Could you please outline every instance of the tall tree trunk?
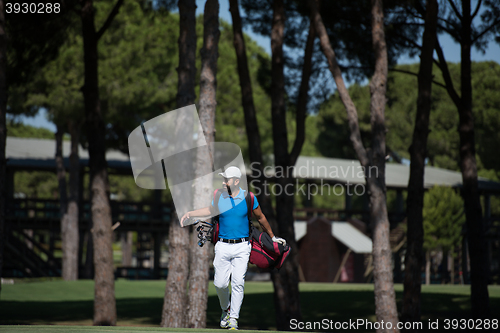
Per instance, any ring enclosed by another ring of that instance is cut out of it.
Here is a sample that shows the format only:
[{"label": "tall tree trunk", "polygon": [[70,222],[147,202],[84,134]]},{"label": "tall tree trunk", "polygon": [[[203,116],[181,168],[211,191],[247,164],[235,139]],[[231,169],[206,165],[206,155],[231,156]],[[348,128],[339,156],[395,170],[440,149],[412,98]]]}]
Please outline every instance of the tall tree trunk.
[{"label": "tall tree trunk", "polygon": [[[94,279],[94,259],[93,261],[94,254],[94,250],[92,232],[91,233],[93,223],[92,220],[92,214],[89,215],[87,230],[85,231],[86,235],[84,239],[86,246],[84,270],[83,276],[87,279]],[[92,179],[93,178],[89,177],[89,181],[87,186],[88,190],[88,201],[92,203]]]},{"label": "tall tree trunk", "polygon": [[[6,219],[6,197],[7,193],[6,164],[6,139],[7,135],[6,120],[7,93],[6,70],[6,41],[5,22],[4,1],[0,0],[0,277],[2,276],[3,258],[5,237]],[[0,292],[1,290],[1,283],[0,285]]]},{"label": "tall tree trunk", "polygon": [[474,125],[472,106],[471,63],[471,5],[470,0],[462,0],[462,7],[461,65],[461,102],[458,106],[459,118],[460,156],[460,163],[463,185],[463,195],[465,207],[469,255],[471,259],[471,307],[474,318],[490,318],[488,287],[488,278],[489,272],[487,258],[487,247],[478,186],[477,165],[476,161]]},{"label": "tall tree trunk", "polygon": [[238,0],[230,0],[230,10],[232,18],[233,28],[233,43],[237,58],[237,65],[241,90],[242,104],[244,114],[252,174],[252,179],[251,184],[255,189],[259,203],[263,212],[270,223],[273,230],[277,228],[274,216],[274,212],[272,206],[271,198],[265,195],[264,189],[266,178],[264,172],[264,167],[261,146],[261,139],[258,127],[253,97],[252,85],[249,72],[246,50],[239,10]]},{"label": "tall tree trunk", "polygon": [[85,260],[83,276],[87,279],[93,279],[94,277],[94,266],[93,262],[94,252],[93,239],[91,231],[92,229],[92,219],[90,216],[89,220],[89,224],[87,229],[86,234],[85,242],[87,247],[85,255]]},{"label": "tall tree trunk", "polygon": [[79,223],[80,183],[80,170],[78,149],[80,133],[80,125],[75,123],[75,121],[68,121],[68,128],[71,138],[70,166],[69,189],[69,196],[68,201],[66,234],[67,242],[72,244],[65,249],[68,253],[68,259],[71,263],[71,269],[69,270],[68,277],[69,280],[78,280],[79,268]]},{"label": "tall tree trunk", "polygon": [[307,108],[309,88],[309,83],[312,70],[312,56],[314,48],[314,42],[316,34],[313,21],[311,19],[304,53],[304,62],[302,72],[301,83],[299,88],[299,92],[296,109],[296,138],[289,157],[289,165],[294,166],[296,163],[299,156],[305,140],[305,125],[307,114]]},{"label": "tall tree trunk", "polygon": [[161,327],[186,327],[186,319],[187,297],[186,292],[189,269],[188,263],[189,257],[189,228],[181,228],[177,215],[174,213],[169,230],[169,256],[168,275],[166,285]]},{"label": "tall tree trunk", "polygon": [[[55,135],[56,141],[56,154],[55,156],[57,175],[59,187],[61,227],[62,251],[62,278],[66,281],[77,280],[78,276],[78,230],[77,232],[78,225],[69,225],[70,219],[68,212],[68,201],[67,190],[66,173],[64,164],[63,149],[63,138],[64,132],[61,126],[57,126],[57,131]],[[75,232],[75,226],[76,228],[76,239],[74,238]]]},{"label": "tall tree trunk", "polygon": [[[198,146],[202,146],[205,141],[208,149],[198,149],[197,156],[196,173],[197,177],[195,185],[194,207],[206,207],[210,205],[211,194],[213,190],[212,186],[213,182],[202,176],[209,175],[213,169],[210,145],[214,142],[215,128],[216,94],[217,83],[216,79],[217,71],[218,47],[220,33],[219,28],[219,0],[207,0],[204,12],[204,40],[201,52],[202,63],[200,85],[200,105],[199,116],[204,136],[198,138],[199,142]],[[206,328],[206,312],[208,299],[209,255],[210,243],[202,247],[197,246],[198,238],[196,232],[192,232],[191,239],[190,268],[188,302],[188,311],[187,326],[191,328]]]},{"label": "tall tree trunk", "polygon": [[106,326],[111,325],[116,325],[116,306],[114,288],[114,277],[112,243],[112,229],[111,210],[109,200],[109,188],[107,168],[107,163],[105,157],[105,124],[102,117],[98,89],[98,61],[97,42],[111,22],[124,0],[119,0],[101,29],[97,33],[95,28],[93,0],[81,0],[82,7],[81,11],[84,52],[84,85],[82,89],[84,98],[86,125],[88,141],[90,176],[92,180],[91,184],[92,198],[91,206],[93,227],[92,232],[94,248],[95,283],[94,316],[93,324]]},{"label": "tall tree trunk", "polygon": [[375,166],[378,174],[374,175],[369,167],[368,176],[368,189],[370,193],[370,218],[373,229],[374,280],[376,315],[378,321],[391,322],[394,329],[379,329],[378,332],[390,332],[397,331],[398,317],[393,282],[392,261],[392,253],[389,240],[390,229],[387,211],[385,175],[385,158],[386,154],[385,135],[386,131],[385,122],[385,109],[388,63],[384,27],[384,18],[382,0],[372,0],[372,40],[375,56],[375,71],[370,84],[371,102],[370,109],[371,115],[372,149],[369,157],[371,166]]},{"label": "tall tree trunk", "polygon": [[448,249],[443,249],[442,266],[441,264],[442,270],[442,275],[441,273],[442,279],[442,284],[449,284],[450,280],[449,266],[450,264],[449,260],[450,258],[450,250]]},{"label": "tall tree trunk", "polygon": [[279,272],[273,271],[271,276],[273,281],[277,326],[279,330],[290,330],[290,319],[301,320],[300,298],[298,285],[299,279],[299,271],[298,248],[296,243],[293,222],[294,192],[294,179],[288,172],[290,166],[294,166],[302,147],[305,135],[305,119],[308,87],[311,67],[310,62],[314,38],[314,28],[310,28],[306,49],[297,113],[297,133],[295,142],[291,155],[288,150],[288,138],[286,124],[285,89],[284,84],[284,66],[283,43],[285,24],[284,0],[274,0],[273,5],[273,15],[271,35],[272,65],[271,89],[273,138],[274,148],[274,163],[277,171],[282,171],[283,177],[277,177],[276,182],[282,191],[281,195],[276,196],[276,213],[278,226],[277,230],[278,234],[286,239],[292,249],[291,256]]},{"label": "tall tree trunk", "polygon": [[[287,138],[284,80],[283,40],[285,24],[284,0],[273,0],[273,14],[271,36],[272,65],[271,70],[271,106],[274,151],[274,162],[276,170],[286,170],[289,161],[288,148],[288,136]],[[297,250],[292,239],[286,233],[288,224],[294,219],[287,206],[293,209],[294,196],[276,195],[276,217],[278,228],[273,231],[286,239],[292,247],[292,254],[280,272],[271,272],[274,289],[274,299],[276,314],[276,321],[278,330],[285,330],[289,328],[291,318],[301,320],[298,284],[298,265]],[[283,191],[290,182],[289,178],[285,176],[276,179],[276,183]]]},{"label": "tall tree trunk", "polygon": [[455,283],[455,267],[454,252],[454,248],[452,247],[449,252],[448,255],[448,261],[450,266],[450,282],[453,286]]},{"label": "tall tree trunk", "polygon": [[438,64],[442,72],[448,94],[457,108],[459,115],[459,124],[458,129],[460,140],[460,163],[463,185],[462,194],[464,201],[467,231],[468,249],[470,261],[471,296],[471,307],[474,318],[489,318],[490,314],[488,288],[488,267],[484,225],[478,188],[477,169],[475,154],[474,122],[472,108],[471,63],[470,55],[471,51],[471,9],[470,0],[462,0],[461,33],[461,97],[457,94],[442,50],[438,41],[436,45],[436,50],[439,60]]},{"label": "tall tree trunk", "polygon": [[[181,228],[177,214],[173,214],[174,216],[171,222],[169,230],[169,236],[170,250],[169,273],[167,278],[161,325],[163,327],[185,327],[187,320],[187,296],[186,292],[189,269],[189,228]],[[195,0],[179,0],[178,3],[180,19],[180,33],[178,42],[179,48],[178,84],[177,103],[178,108],[193,104],[195,100],[195,90],[194,92],[196,70],[195,65],[196,43],[196,22],[195,13],[196,7]]]},{"label": "tall tree trunk", "polygon": [[[239,76],[242,93],[242,102],[250,151],[251,166],[253,173],[252,186],[256,189],[258,198],[264,213],[269,220],[274,231],[286,239],[292,248],[292,255],[280,273],[273,272],[274,295],[278,329],[289,329],[291,318],[301,319],[298,288],[298,260],[293,225],[288,221],[293,221],[293,179],[289,177],[277,179],[280,187],[288,191],[277,197],[277,214],[281,219],[275,223],[270,197],[264,195],[265,177],[258,128],[253,101],[252,90],[238,5],[237,0],[230,0],[230,11],[232,15],[233,25],[234,46],[236,52]],[[314,31],[311,25],[306,46],[302,79],[297,106],[297,131],[296,138],[291,154],[288,153],[287,130],[283,125],[286,121],[284,98],[283,55],[282,46],[283,42],[284,14],[283,2],[276,2],[274,6],[273,33],[272,43],[273,51],[273,81],[272,85],[273,93],[273,134],[275,150],[275,165],[285,169],[294,165],[302,147],[305,136],[305,120],[314,36]]]},{"label": "tall tree trunk", "polygon": [[122,254],[122,266],[129,267],[132,265],[132,232],[128,231],[127,232],[123,232],[120,237]]},{"label": "tall tree trunk", "polygon": [[[366,181],[370,197],[370,217],[373,233],[374,281],[375,302],[377,321],[386,323],[385,327],[377,332],[398,332],[397,327],[398,320],[391,264],[391,251],[389,241],[389,225],[386,202],[385,169],[385,119],[384,115],[385,107],[387,75],[387,53],[384,30],[384,20],[381,0],[372,0],[372,35],[375,58],[375,72],[370,84],[371,102],[370,108],[371,116],[372,146],[368,153],[363,146],[361,139],[356,108],[345,86],[342,75],[319,12],[317,0],[310,2],[315,28],[320,39],[322,49],[327,59],[341,99],[346,109],[350,133],[350,138],[361,165],[364,167]],[[392,329],[387,328],[389,321],[392,325]]]},{"label": "tall tree trunk", "polygon": [[[279,276],[274,270],[272,276],[275,289],[274,297],[276,308],[280,307],[281,311],[277,316],[277,326],[287,330],[291,329],[290,324],[290,319],[294,319],[301,320],[301,314],[298,284],[300,279],[299,274],[300,266],[299,262],[298,245],[295,240],[295,235],[294,224],[289,222],[294,220],[293,212],[295,192],[294,182],[294,178],[286,172],[287,178],[283,178],[282,189],[292,188],[292,191],[286,190],[283,195],[277,197],[277,204],[278,228],[279,233],[285,238],[292,249],[291,255],[289,261],[285,262],[284,269],[279,272]],[[287,160],[281,161],[288,171],[290,166],[294,167],[302,149],[305,138],[305,129],[306,113],[308,100],[309,84],[312,68],[312,57],[314,46],[315,33],[314,26],[311,20],[304,52],[304,61],[302,70],[302,74],[296,108],[296,134],[294,144]],[[286,288],[276,288],[277,283]],[[284,290],[285,298],[282,293]]]},{"label": "tall tree trunk", "polygon": [[426,264],[425,268],[426,280],[425,284],[428,285],[430,285],[431,266],[431,259],[430,252],[428,249],[426,252]]},{"label": "tall tree trunk", "polygon": [[425,19],[425,27],[423,38],[418,79],[418,88],[417,111],[413,136],[412,144],[409,150],[411,157],[410,174],[407,203],[407,224],[408,228],[407,253],[405,260],[404,294],[401,318],[403,322],[415,322],[421,319],[420,299],[421,291],[421,270],[423,263],[423,219],[424,175],[431,104],[433,55],[436,37],[438,5],[436,0],[427,0]]}]

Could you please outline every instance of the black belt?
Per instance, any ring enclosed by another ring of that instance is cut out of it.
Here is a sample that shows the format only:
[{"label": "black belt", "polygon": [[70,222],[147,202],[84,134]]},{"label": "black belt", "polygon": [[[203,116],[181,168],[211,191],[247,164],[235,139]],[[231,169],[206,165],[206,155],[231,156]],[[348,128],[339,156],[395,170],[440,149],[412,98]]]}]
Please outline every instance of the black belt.
[{"label": "black belt", "polygon": [[219,238],[219,241],[221,241],[225,243],[234,244],[241,243],[249,240],[249,237],[243,237],[245,238],[235,239],[227,239]]}]

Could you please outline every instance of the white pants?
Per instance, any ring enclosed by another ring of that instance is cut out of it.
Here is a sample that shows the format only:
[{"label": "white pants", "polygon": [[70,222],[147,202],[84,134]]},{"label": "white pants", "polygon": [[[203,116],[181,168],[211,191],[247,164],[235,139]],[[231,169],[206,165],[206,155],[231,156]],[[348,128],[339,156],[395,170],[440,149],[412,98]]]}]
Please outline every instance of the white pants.
[{"label": "white pants", "polygon": [[[250,242],[245,242],[234,244],[230,244],[219,241],[215,246],[215,255],[213,264],[215,272],[214,283],[219,299],[222,310],[226,310],[230,305],[230,317],[238,320],[244,293],[244,281],[248,265],[249,258],[251,250],[251,246]],[[231,301],[229,295],[229,280],[231,276]]]}]

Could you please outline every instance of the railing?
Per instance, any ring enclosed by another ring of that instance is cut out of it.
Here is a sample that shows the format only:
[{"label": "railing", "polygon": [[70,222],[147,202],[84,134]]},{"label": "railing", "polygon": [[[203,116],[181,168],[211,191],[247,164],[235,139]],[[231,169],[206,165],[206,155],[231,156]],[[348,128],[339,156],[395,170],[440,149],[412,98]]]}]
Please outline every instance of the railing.
[{"label": "railing", "polygon": [[[42,199],[15,198],[9,199],[6,217],[11,223],[12,229],[58,229],[60,218],[60,205],[59,200],[51,199]],[[170,221],[172,212],[171,207],[165,204],[159,204],[152,202],[140,202],[120,201],[110,200],[113,223],[118,221],[122,224],[121,229],[136,229],[139,227],[151,227],[152,229],[165,228]],[[85,201],[81,203],[80,218],[80,228],[86,228],[90,219],[91,213],[90,202]]]},{"label": "railing", "polygon": [[[142,202],[122,201],[110,200],[113,222],[119,221],[123,223],[149,223],[153,221],[166,224],[171,221],[172,207],[165,203],[158,204],[154,202]],[[59,200],[55,199],[41,199],[15,198],[9,200],[7,213],[7,217],[12,219],[31,220],[51,220],[55,223],[60,219]],[[310,207],[308,208],[294,208],[294,219],[304,221],[312,218],[321,216],[331,220],[343,221],[350,217],[354,217],[367,222],[369,219],[369,212],[361,210],[336,210]],[[80,216],[80,220],[84,222],[90,220],[90,201],[84,201],[81,206]],[[405,215],[404,213],[389,213],[389,220],[397,222],[402,221]]]},{"label": "railing", "polygon": [[12,199],[9,199],[6,212],[7,217],[28,218],[53,218],[57,219],[60,218],[59,201],[54,199],[32,199],[24,198],[22,199],[16,198]]},{"label": "railing", "polygon": [[[170,219],[171,208],[163,204],[157,205],[152,202],[143,202],[117,201],[111,200],[110,202],[113,218],[123,220],[146,221],[152,219],[159,219],[168,222]],[[39,199],[15,198],[9,200],[9,207],[6,215],[14,217],[37,218],[60,218],[60,204],[59,200],[51,199]],[[90,203],[86,200],[83,204],[83,212],[81,212],[82,219],[88,219],[90,212]]]},{"label": "railing", "polygon": [[8,233],[6,238],[5,265],[5,269],[4,273],[8,276],[27,277],[60,276],[61,272],[61,259],[54,257],[53,253],[45,248],[46,247],[22,231]]},{"label": "railing", "polygon": [[[323,217],[330,220],[340,221],[344,221],[350,218],[356,218],[363,221],[368,222],[370,214],[368,211],[360,210],[334,210],[330,209],[316,208],[309,207],[307,208],[294,208],[294,220],[299,221],[306,221],[312,218],[317,217]],[[402,221],[406,215],[405,213],[389,212],[388,215],[390,221],[398,223]]]}]

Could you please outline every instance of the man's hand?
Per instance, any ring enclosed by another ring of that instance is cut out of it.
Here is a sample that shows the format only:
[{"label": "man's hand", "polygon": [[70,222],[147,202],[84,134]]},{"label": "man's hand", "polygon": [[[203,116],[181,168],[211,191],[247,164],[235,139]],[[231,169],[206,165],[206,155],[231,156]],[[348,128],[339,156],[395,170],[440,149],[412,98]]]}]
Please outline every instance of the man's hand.
[{"label": "man's hand", "polygon": [[180,223],[183,228],[184,225],[184,221],[190,218],[190,212],[188,212],[184,214],[181,218]]},{"label": "man's hand", "polygon": [[286,240],[282,238],[274,236],[272,239],[273,242],[277,242],[283,245],[284,246],[286,246]]}]

